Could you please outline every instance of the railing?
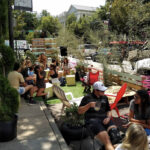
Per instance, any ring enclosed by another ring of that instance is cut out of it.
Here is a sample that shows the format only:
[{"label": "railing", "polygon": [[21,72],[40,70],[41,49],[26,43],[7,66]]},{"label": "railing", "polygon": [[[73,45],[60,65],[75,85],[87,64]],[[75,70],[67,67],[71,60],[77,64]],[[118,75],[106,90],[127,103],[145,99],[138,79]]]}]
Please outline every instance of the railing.
[{"label": "railing", "polygon": [[128,73],[117,72],[117,71],[107,69],[105,73],[107,78],[108,78],[107,81],[109,84],[117,84],[122,85],[123,83],[127,83],[127,86],[135,90],[143,89],[143,77],[141,76],[128,74]]}]

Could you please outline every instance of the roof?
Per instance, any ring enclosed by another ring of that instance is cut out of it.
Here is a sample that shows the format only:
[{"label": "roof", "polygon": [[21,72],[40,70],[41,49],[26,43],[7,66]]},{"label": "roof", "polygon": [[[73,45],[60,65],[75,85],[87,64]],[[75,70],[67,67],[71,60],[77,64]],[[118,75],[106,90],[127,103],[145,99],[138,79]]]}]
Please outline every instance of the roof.
[{"label": "roof", "polygon": [[75,5],[71,5],[70,9],[72,7],[73,7],[78,10],[92,11],[96,11],[97,7],[91,7],[87,6]]}]

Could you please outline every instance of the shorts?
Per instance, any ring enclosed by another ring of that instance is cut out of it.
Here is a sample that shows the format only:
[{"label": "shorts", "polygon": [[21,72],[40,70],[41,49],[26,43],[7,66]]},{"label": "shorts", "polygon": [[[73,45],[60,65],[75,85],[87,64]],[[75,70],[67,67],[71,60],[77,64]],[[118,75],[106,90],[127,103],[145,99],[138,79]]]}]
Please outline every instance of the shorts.
[{"label": "shorts", "polygon": [[23,87],[19,87],[18,92],[21,96],[23,94],[25,93],[25,88]]},{"label": "shorts", "polygon": [[110,120],[108,124],[104,125],[103,123],[104,117],[103,119],[99,118],[91,118],[93,119],[86,120],[86,125],[89,130],[94,134],[94,136],[98,134],[98,133],[103,131],[107,131],[107,128],[115,124],[111,121],[113,120]]}]

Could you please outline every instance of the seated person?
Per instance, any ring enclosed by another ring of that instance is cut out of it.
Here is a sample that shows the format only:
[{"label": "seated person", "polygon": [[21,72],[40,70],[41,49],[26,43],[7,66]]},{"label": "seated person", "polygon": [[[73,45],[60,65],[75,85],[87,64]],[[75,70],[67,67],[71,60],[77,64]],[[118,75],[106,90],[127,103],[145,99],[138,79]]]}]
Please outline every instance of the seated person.
[{"label": "seated person", "polygon": [[64,76],[71,74],[70,73],[69,63],[67,58],[65,58],[62,65],[63,70],[64,74]]},{"label": "seated person", "polygon": [[51,76],[51,80],[52,84],[58,85],[59,87],[60,83],[60,82],[58,78],[58,70],[57,70],[55,65],[53,64],[50,65],[50,70],[48,74],[48,80]]},{"label": "seated person", "polygon": [[[118,142],[118,140],[122,140],[120,139],[120,135],[118,131],[116,126],[114,124],[111,119],[111,112],[109,104],[108,99],[104,94],[105,90],[107,89],[103,84],[102,82],[98,81],[93,84],[93,93],[88,94],[88,95],[83,98],[80,105],[79,104],[78,113],[80,114],[84,114],[85,118],[85,123],[87,127],[94,136],[98,136],[97,137],[104,145],[106,150],[114,150],[112,143],[114,144]],[[112,142],[111,144],[110,138],[111,138]]]},{"label": "seated person", "polygon": [[122,144],[120,144],[114,149],[117,150],[148,150],[148,141],[146,133],[144,129],[141,125],[137,124],[132,124],[128,129],[126,132],[125,137],[123,140]]},{"label": "seated person", "polygon": [[[43,91],[45,91],[45,87],[46,87],[44,79],[45,79],[46,73],[44,70],[44,65],[39,65],[41,66],[37,65],[35,68],[35,73],[37,78],[36,81],[36,85],[34,89],[34,91],[38,91],[37,92],[36,96],[42,96],[44,100],[46,98],[44,97],[48,94]],[[33,98],[33,95],[32,96]]]},{"label": "seated person", "polygon": [[34,65],[32,65],[32,66],[28,68],[28,78],[27,82],[29,85],[31,85],[29,84],[34,85],[36,81],[36,74],[34,72]]},{"label": "seated person", "polygon": [[130,124],[134,123],[142,125],[146,130],[150,129],[150,101],[148,92],[145,90],[138,90],[135,95],[133,100],[131,100],[129,108],[129,123],[123,126],[126,127],[130,126]]},{"label": "seated person", "polygon": [[[28,85],[26,84],[24,79],[21,73],[19,72],[21,71],[20,64],[18,63],[16,63],[15,62],[13,71],[8,74],[8,79],[12,87],[17,89],[19,94],[21,95],[27,92],[28,90],[30,93],[30,98],[31,98],[31,94],[32,96],[34,91],[33,85]],[[29,102],[30,103],[32,104],[37,103],[31,99],[30,99]]]}]

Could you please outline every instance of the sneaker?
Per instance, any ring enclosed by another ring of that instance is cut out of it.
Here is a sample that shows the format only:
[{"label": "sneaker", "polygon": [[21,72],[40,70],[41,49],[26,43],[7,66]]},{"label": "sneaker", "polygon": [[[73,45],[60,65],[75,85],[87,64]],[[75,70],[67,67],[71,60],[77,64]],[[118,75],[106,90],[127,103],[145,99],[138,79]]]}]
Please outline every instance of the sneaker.
[{"label": "sneaker", "polygon": [[32,105],[37,104],[35,103],[37,102],[32,99],[29,100],[29,105]]}]

